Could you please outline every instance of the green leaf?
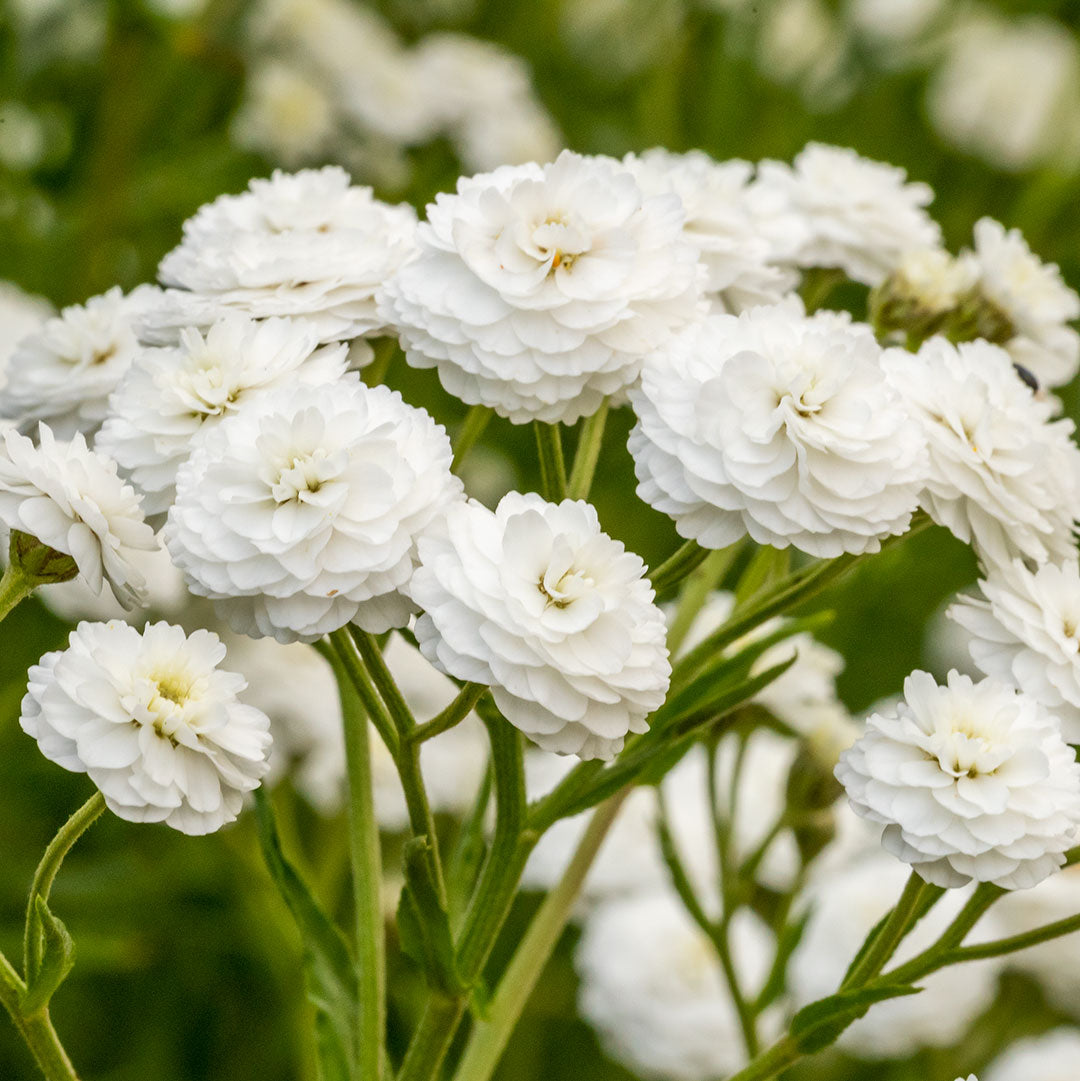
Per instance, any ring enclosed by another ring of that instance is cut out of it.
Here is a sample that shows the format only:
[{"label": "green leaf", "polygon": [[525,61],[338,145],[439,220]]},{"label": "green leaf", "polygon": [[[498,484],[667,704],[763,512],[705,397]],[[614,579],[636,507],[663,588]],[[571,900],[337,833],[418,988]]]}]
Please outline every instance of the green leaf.
[{"label": "green leaf", "polygon": [[432,990],[451,995],[459,993],[467,988],[457,971],[453,941],[448,913],[439,898],[431,863],[431,843],[425,835],[407,840],[403,850],[405,882],[398,905],[397,922],[402,951],[421,967]]},{"label": "green leaf", "polygon": [[73,941],[63,922],[52,914],[44,898],[39,895],[35,899],[32,921],[31,934],[40,936],[42,944],[41,962],[36,972],[28,975],[27,987],[21,999],[21,1007],[24,1014],[28,1016],[36,1013],[47,1006],[53,995],[71,971],[74,963],[75,949]]},{"label": "green leaf", "polygon": [[832,1044],[850,1024],[864,1015],[872,1004],[889,999],[918,993],[923,989],[907,984],[886,984],[840,992],[806,1006],[795,1014],[789,1031],[799,1051],[805,1054],[813,1054]]},{"label": "green leaf", "polygon": [[284,854],[269,798],[261,788],[255,794],[259,840],[266,865],[299,930],[304,952],[304,971],[307,997],[316,1008],[316,1028],[321,1081],[348,1081],[352,1063],[355,1059],[354,1037],[358,1007],[358,991],[354,963],[344,936],[326,914],[310,889]]}]

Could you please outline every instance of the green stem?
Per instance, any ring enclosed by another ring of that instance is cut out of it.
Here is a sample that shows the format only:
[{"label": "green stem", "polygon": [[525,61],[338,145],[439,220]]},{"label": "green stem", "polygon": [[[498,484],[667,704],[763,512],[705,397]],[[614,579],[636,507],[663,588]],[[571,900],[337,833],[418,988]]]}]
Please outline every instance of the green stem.
[{"label": "green stem", "polygon": [[474,405],[469,410],[465,418],[454,442],[454,451],[451,471],[455,474],[459,474],[464,459],[475,444],[479,441],[493,414],[492,410],[488,407],[480,405]]},{"label": "green stem", "polygon": [[20,602],[31,594],[37,583],[33,578],[26,574],[21,565],[11,560],[0,578],[0,620],[4,619]]},{"label": "green stem", "polygon": [[752,1061],[742,1070],[731,1077],[728,1081],[767,1081],[803,1057],[791,1037],[785,1036],[771,1047]]},{"label": "green stem", "polygon": [[655,593],[658,597],[675,585],[689,574],[709,557],[710,550],[699,546],[695,540],[687,540],[666,560],[648,574]]},{"label": "green stem", "polygon": [[436,736],[454,727],[466,718],[488,689],[483,684],[467,683],[462,688],[454,700],[428,722],[418,725],[410,734],[409,739],[418,744]]},{"label": "green stem", "polygon": [[350,638],[344,628],[331,633],[327,640],[315,643],[315,647],[336,670],[340,663],[358,695],[370,721],[375,727],[388,751],[395,760],[399,752],[399,742],[397,732],[388,712],[358,656]]},{"label": "green stem", "polygon": [[988,942],[952,949],[944,963],[948,964],[994,957],[1014,952],[1034,946],[1080,929],[1080,913],[1039,927],[1027,932]]},{"label": "green stem", "polygon": [[625,789],[597,807],[560,881],[544,900],[500,981],[484,1019],[475,1025],[453,1081],[489,1081],[539,978],[559,941],[588,872],[629,790]]},{"label": "green stem", "polygon": [[685,578],[675,615],[668,632],[667,643],[669,652],[673,657],[677,654],[697,616],[711,592],[724,577],[741,547],[740,541],[724,549],[709,551],[704,561]]},{"label": "green stem", "polygon": [[372,346],[373,352],[373,358],[362,372],[364,382],[369,386],[374,386],[384,382],[391,362],[398,348],[398,342],[392,337],[386,337],[377,340]]},{"label": "green stem", "polygon": [[609,407],[606,397],[595,414],[584,419],[568,483],[567,494],[569,498],[587,500],[589,495],[602,444]]},{"label": "green stem", "polygon": [[533,426],[537,447],[538,459],[541,476],[541,487],[543,497],[550,502],[558,503],[567,497],[567,481],[562,444],[561,427],[558,423],[550,424],[534,421]]},{"label": "green stem", "polygon": [[358,1081],[381,1081],[385,1062],[386,996],[385,939],[381,893],[382,866],[378,825],[375,817],[370,752],[370,737],[367,714],[347,667],[339,657],[334,664],[342,706],[348,787],[348,820],[354,903],[356,974],[359,996],[356,1038]]},{"label": "green stem", "polygon": [[24,977],[28,983],[33,982],[40,968],[43,946],[35,901],[38,897],[47,902],[54,881],[64,859],[76,842],[106,809],[104,798],[100,791],[96,792],[74,813],[60,829],[49,844],[34,874],[28,901],[24,932],[23,955]]},{"label": "green stem", "polygon": [[397,730],[400,742],[404,742],[416,726],[416,722],[407,703],[386,663],[378,644],[372,635],[350,624],[347,629],[376,688],[386,707]]}]

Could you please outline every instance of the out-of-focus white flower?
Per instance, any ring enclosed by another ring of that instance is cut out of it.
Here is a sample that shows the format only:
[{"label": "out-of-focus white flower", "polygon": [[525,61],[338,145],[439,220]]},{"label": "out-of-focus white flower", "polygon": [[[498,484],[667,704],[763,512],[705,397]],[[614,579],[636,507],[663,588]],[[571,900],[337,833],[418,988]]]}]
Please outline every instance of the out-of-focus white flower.
[{"label": "out-of-focus white flower", "polygon": [[980,341],[955,346],[939,336],[925,342],[917,355],[898,349],[886,351],[881,365],[928,441],[929,470],[921,500],[931,517],[973,547],[985,562],[996,565],[1020,556],[1039,562],[1070,557],[1075,551],[1071,528],[1080,508],[1080,451],[1072,441],[1073,423],[1067,420],[1051,421],[1052,405],[1036,398],[1014,369],[1011,357],[999,347]]},{"label": "out-of-focus white flower", "polygon": [[[578,1002],[581,1016],[595,1028],[607,1053],[641,1077],[685,1081],[727,1076],[746,1063],[738,1017],[713,944],[685,910],[674,892],[653,892],[606,901],[590,914],[574,960],[581,981]],[[748,909],[740,909],[731,923],[732,961],[750,999],[762,987],[771,963],[774,944],[765,926]]]},{"label": "out-of-focus white flower", "polygon": [[978,282],[979,273],[977,265],[970,255],[955,258],[943,248],[913,248],[903,254],[892,275],[888,288],[891,295],[906,302],[913,308],[929,316],[941,316],[957,307]]},{"label": "out-of-focus white flower", "polygon": [[945,6],[945,0],[848,0],[847,9],[848,18],[858,32],[873,41],[893,48],[916,41],[929,28]]},{"label": "out-of-focus white flower", "polygon": [[317,328],[305,321],[282,319],[252,320],[238,313],[229,313],[203,334],[193,328],[181,331],[179,348],[143,349],[110,398],[109,414],[98,437],[96,447],[113,458],[143,495],[143,507],[148,515],[163,515],[174,500],[176,470],[191,452],[193,438],[243,407],[257,395],[281,387],[334,382],[345,373],[346,347],[341,345],[319,349]]},{"label": "out-of-focus white flower", "polygon": [[236,819],[245,793],[256,788],[266,770],[271,741],[268,718],[258,710],[236,700],[245,687],[244,677],[218,667],[225,657],[225,648],[215,634],[201,629],[187,636],[181,628],[164,623],[148,624],[142,633],[124,622],[82,623],[70,636],[67,650],[48,653],[29,671],[29,688],[22,704],[21,728],[36,739],[45,756],[68,770],[87,773],[101,791],[111,811],[132,822],[163,822],[189,835],[207,834]]},{"label": "out-of-focus white flower", "polygon": [[870,715],[865,734],[842,756],[835,772],[857,813],[884,826],[883,846],[933,884],[954,888],[973,879],[1011,889],[1032,887],[1060,867],[1080,825],[1080,766],[1060,733],[1058,720],[1037,701],[992,678],[975,683],[968,677],[950,671],[946,685],[939,687],[928,673],[915,671],[905,680],[903,700],[894,713]]},{"label": "out-of-focus white flower", "polygon": [[72,558],[82,579],[94,593],[100,593],[106,580],[119,603],[129,608],[142,601],[146,582],[132,560],[133,550],[153,550],[157,545],[152,531],[146,523],[135,491],[120,480],[115,463],[88,448],[80,432],[69,443],[57,442],[47,424],[39,426],[39,446],[12,429],[3,432],[0,450],[0,522],[7,530],[18,530],[35,538],[43,544]]},{"label": "out-of-focus white flower", "polygon": [[610,758],[622,748],[626,735],[647,731],[647,716],[663,702],[670,674],[663,619],[640,558],[601,531],[595,510],[585,502],[566,500],[556,506],[532,494],[509,493],[493,513],[476,502],[460,503],[447,510],[445,531],[420,537],[420,562],[409,591],[424,613],[417,621],[416,634],[423,653],[437,667],[455,677],[490,685],[495,702],[507,719],[545,749],[587,758]]},{"label": "out-of-focus white flower", "polygon": [[989,217],[977,221],[974,232],[975,249],[971,259],[977,270],[980,291],[1001,311],[1015,330],[1016,336],[1004,343],[1013,360],[1029,370],[1042,385],[1054,387],[1069,383],[1080,368],[1080,334],[1066,323],[1080,316],[1080,296],[1063,281],[1059,268],[1054,264],[1044,264],[1031,251],[1018,229],[1005,230],[1004,226]]},{"label": "out-of-focus white flower", "polygon": [[968,649],[982,673],[1010,683],[1042,703],[1062,722],[1063,732],[1068,742],[1080,742],[1080,569],[1075,559],[1060,565],[1045,563],[1032,572],[1019,560],[995,567],[989,577],[979,582],[983,598],[961,595],[948,611],[948,615],[973,635]]},{"label": "out-of-focus white flower", "polygon": [[767,6],[762,14],[757,49],[758,68],[771,80],[797,87],[811,112],[838,107],[850,96],[855,84],[848,72],[850,45],[847,29],[822,0],[776,0]]},{"label": "out-of-focus white flower", "polygon": [[795,158],[794,167],[775,161],[762,161],[748,196],[764,231],[778,251],[787,250],[795,264],[807,267],[838,267],[855,280],[870,285],[878,285],[895,268],[904,252],[911,248],[940,246],[940,229],[923,208],[933,199],[933,191],[924,183],[908,183],[903,169],[861,157],[851,149],[811,143]]},{"label": "out-of-focus white flower", "polygon": [[184,239],[159,265],[162,282],[194,293],[196,302],[209,302],[256,317],[301,316],[316,324],[321,341],[343,340],[384,330],[384,323],[376,314],[374,296],[377,287],[413,254],[416,223],[414,210],[405,205],[390,206],[374,198],[370,188],[351,185],[348,174],[336,165],[289,174],[277,170],[270,179],[254,179],[245,193],[221,196],[203,207],[184,225]]},{"label": "out-of-focus white flower", "polygon": [[[682,39],[686,18],[685,6],[673,0],[579,0],[572,4],[561,5],[557,11],[560,42],[576,61],[589,69],[591,78],[619,83],[629,75],[640,72],[670,55]],[[596,63],[598,57],[603,57],[603,64]]]},{"label": "out-of-focus white flower", "polygon": [[59,438],[69,438],[78,431],[91,439],[106,415],[108,397],[140,349],[132,326],[142,307],[151,302],[158,291],[150,287],[140,287],[126,297],[118,287],[83,304],[70,306],[19,342],[7,362],[7,381],[0,399],[0,414],[23,425],[44,419]]},{"label": "out-of-focus white flower", "polygon": [[805,318],[797,302],[751,309],[740,316],[716,315],[686,330],[650,356],[631,399],[639,420],[629,438],[642,500],[674,519],[679,534],[710,548],[722,548],[748,533],[757,542],[782,548],[792,545],[818,557],[879,550],[881,538],[906,531],[914,511],[925,468],[924,438],[912,424],[897,392],[886,382],[880,366],[880,351],[868,327],[847,323],[830,311]]},{"label": "out-of-focus white flower", "polygon": [[[835,992],[863,940],[900,897],[908,869],[876,848],[839,864],[834,862],[815,868],[804,896],[810,910],[809,922],[788,968],[789,984],[796,1004],[802,1006]],[[864,1017],[852,1024],[839,1039],[840,1049],[870,1059],[906,1057],[922,1047],[950,1046],[962,1038],[971,1024],[995,999],[999,961],[995,960],[945,968],[920,981],[921,993],[875,1004]],[[904,940],[894,960],[900,964],[934,943],[968,898],[968,892],[955,891],[944,897]],[[979,937],[997,937],[980,921]]]},{"label": "out-of-focus white flower", "polygon": [[683,211],[674,194],[645,197],[630,172],[611,159],[582,156],[566,151],[553,164],[507,167],[459,181],[457,194],[439,194],[419,232],[420,254],[387,283],[381,306],[384,321],[397,327],[411,365],[437,368],[445,389],[469,404],[485,404],[517,424],[533,420],[570,423],[596,410],[605,396],[625,390],[637,377],[643,357],[664,344],[674,330],[701,314],[700,286],[704,272],[691,245],[682,237]]},{"label": "out-of-focus white flower", "polygon": [[417,536],[462,494],[460,481],[450,473],[451,449],[444,430],[425,412],[405,404],[398,393],[383,386],[368,387],[350,376],[334,384],[284,386],[265,393],[197,438],[192,455],[177,472],[177,494],[163,534],[172,556],[184,571],[191,591],[215,599],[218,612],[235,630],[254,636],[274,636],[279,642],[309,641],[353,621],[375,633],[406,624],[412,607],[402,592],[413,572]]},{"label": "out-of-focus white flower", "polygon": [[1060,1027],[1038,1036],[1020,1040],[1010,1046],[988,1066],[984,1074],[985,1081],[1075,1081],[1077,1064],[1080,1059],[1080,1034],[1073,1028]]},{"label": "out-of-focus white flower", "polygon": [[51,304],[43,298],[26,293],[13,283],[0,280],[0,390],[4,390],[8,374],[9,361],[17,345],[26,337],[39,329],[52,314],[53,310]]},{"label": "out-of-focus white flower", "polygon": [[754,167],[742,160],[716,162],[699,150],[677,155],[662,148],[654,148],[639,155],[629,154],[622,160],[648,196],[672,192],[681,198],[685,214],[684,235],[698,250],[708,272],[707,291],[721,311],[738,312],[750,307],[778,302],[798,285],[799,275],[794,269],[773,263],[773,246],[758,230],[745,196]]}]

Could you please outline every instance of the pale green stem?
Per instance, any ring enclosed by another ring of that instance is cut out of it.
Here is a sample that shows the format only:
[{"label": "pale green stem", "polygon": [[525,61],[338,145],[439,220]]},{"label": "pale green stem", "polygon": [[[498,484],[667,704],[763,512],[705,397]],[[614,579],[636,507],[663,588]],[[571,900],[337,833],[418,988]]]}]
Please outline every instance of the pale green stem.
[{"label": "pale green stem", "polygon": [[469,410],[454,442],[454,451],[451,471],[456,474],[460,473],[462,464],[467,455],[483,434],[493,414],[492,410],[488,407],[480,405],[474,405]]},{"label": "pale green stem", "polygon": [[561,427],[558,423],[550,424],[534,421],[533,426],[541,475],[541,488],[543,497],[550,502],[558,503],[567,496],[567,482],[562,444]]},{"label": "pale green stem", "polygon": [[374,386],[384,382],[391,362],[398,347],[397,341],[391,337],[386,337],[375,342],[373,346],[373,359],[362,371],[364,382],[369,386]]},{"label": "pale green stem", "polygon": [[568,498],[587,500],[591,487],[602,444],[609,405],[606,397],[595,414],[584,419],[567,487]]},{"label": "pale green stem", "polygon": [[752,1061],[742,1070],[731,1077],[728,1081],[768,1081],[803,1057],[791,1037],[785,1036],[771,1047]]},{"label": "pale green stem", "polygon": [[704,562],[710,554],[710,550],[699,546],[695,540],[687,540],[666,560],[649,573],[649,579],[657,596],[674,586]]},{"label": "pale green stem", "polygon": [[675,613],[668,633],[667,642],[669,653],[673,656],[677,655],[695,619],[711,592],[726,574],[741,546],[741,541],[727,547],[709,552],[704,561],[686,577]]},{"label": "pale green stem", "polygon": [[488,689],[485,685],[474,683],[466,683],[453,701],[438,714],[429,721],[416,727],[410,734],[409,739],[416,743],[421,743],[454,727],[466,718]]},{"label": "pale green stem", "polygon": [[0,620],[4,619],[20,602],[32,593],[37,583],[32,577],[28,576],[20,565],[14,561],[10,561],[0,580]]}]

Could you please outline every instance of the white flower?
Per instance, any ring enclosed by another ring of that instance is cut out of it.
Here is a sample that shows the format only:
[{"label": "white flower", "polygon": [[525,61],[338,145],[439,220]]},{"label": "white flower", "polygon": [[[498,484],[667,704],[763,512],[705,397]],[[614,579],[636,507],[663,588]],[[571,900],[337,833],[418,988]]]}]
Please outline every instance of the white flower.
[{"label": "white flower", "polygon": [[105,580],[120,603],[129,608],[142,601],[146,582],[132,560],[133,550],[152,550],[157,546],[151,529],[145,522],[135,491],[119,479],[115,463],[89,449],[80,432],[68,443],[57,442],[47,424],[39,426],[39,446],[12,429],[3,433],[0,449],[0,524],[10,530],[18,530],[73,558],[80,576],[93,592],[100,593]]},{"label": "white flower", "polygon": [[[652,892],[604,902],[589,915],[574,960],[581,981],[578,1000],[580,1015],[595,1028],[607,1053],[641,1077],[690,1081],[728,1076],[744,1065],[746,1058],[737,1014],[712,942],[692,919],[673,892]],[[774,943],[765,926],[747,909],[739,909],[732,922],[731,933],[735,967],[750,998],[760,989],[771,965]]]},{"label": "white flower", "polygon": [[1067,323],[1080,316],[1080,296],[1064,282],[1057,264],[1043,264],[1031,250],[1018,229],[1007,230],[994,219],[982,218],[975,225],[973,262],[977,266],[980,291],[1001,310],[1016,331],[1016,336],[1004,345],[1015,362],[1028,369],[1043,386],[1054,387],[1070,382],[1080,368],[1080,334]]},{"label": "white flower", "polygon": [[302,320],[272,319],[254,321],[232,312],[217,322],[204,334],[193,328],[181,331],[179,348],[143,350],[110,398],[108,415],[95,446],[113,458],[142,494],[146,514],[163,514],[173,501],[176,471],[191,452],[193,437],[240,409],[256,395],[278,387],[333,382],[343,375],[346,365],[346,346],[318,348],[317,328]]},{"label": "white flower", "polygon": [[82,623],[71,633],[67,650],[48,653],[29,671],[29,688],[22,704],[21,728],[36,739],[45,756],[68,770],[87,773],[104,795],[107,805],[116,815],[134,822],[163,822],[189,835],[211,833],[238,816],[245,792],[255,789],[266,770],[271,740],[266,715],[236,700],[246,683],[240,675],[218,668],[226,650],[216,635],[201,629],[186,637],[182,628],[163,623],[148,624],[142,633],[121,621],[101,624]]},{"label": "white flower", "polygon": [[923,208],[933,199],[933,191],[924,183],[907,183],[904,169],[862,158],[851,149],[811,143],[795,158],[794,168],[776,161],[762,161],[749,197],[765,233],[780,250],[786,246],[794,263],[807,267],[838,267],[855,280],[875,286],[893,270],[908,248],[940,246],[940,229]]},{"label": "white flower", "polygon": [[46,421],[58,437],[69,438],[78,431],[91,439],[106,414],[108,397],[136,355],[139,347],[132,324],[143,307],[152,302],[158,290],[143,286],[126,296],[117,287],[80,305],[69,306],[19,343],[7,362],[7,382],[0,397],[0,414],[25,426],[40,420]]},{"label": "white flower", "polygon": [[694,248],[682,238],[683,212],[674,194],[645,197],[631,174],[611,159],[580,156],[565,150],[553,164],[509,167],[459,181],[457,194],[439,194],[419,232],[420,254],[387,284],[382,303],[383,318],[397,327],[410,364],[436,368],[447,391],[470,404],[486,404],[518,424],[533,420],[570,423],[596,410],[604,397],[622,391],[636,379],[644,356],[661,346],[674,330],[699,316],[702,274]]},{"label": "white flower", "polygon": [[252,180],[246,193],[222,196],[203,207],[185,223],[182,243],[162,260],[158,274],[164,283],[195,293],[197,302],[212,302],[260,318],[272,316],[302,316],[316,323],[321,341],[342,340],[383,331],[384,323],[375,313],[374,290],[413,253],[415,214],[409,206],[391,206],[375,199],[370,188],[350,185],[349,175],[341,168],[329,166],[319,170],[305,170],[289,175],[276,170],[271,179]]},{"label": "white flower", "polygon": [[366,387],[353,377],[331,384],[286,386],[267,392],[196,439],[193,452],[177,474],[177,493],[163,536],[192,591],[214,599],[220,615],[243,634],[309,642],[351,621],[378,633],[406,623],[413,607],[401,593],[413,572],[417,536],[461,493],[461,482],[450,474],[451,448],[444,430],[425,412],[405,404],[399,394],[383,386]]},{"label": "white flower", "polygon": [[991,1063],[984,1074],[985,1081],[1074,1081],[1080,1054],[1080,1034],[1074,1028],[1060,1027],[1036,1037],[1028,1037],[1013,1044]]},{"label": "white flower", "polygon": [[893,273],[891,288],[892,293],[907,301],[927,315],[942,315],[956,308],[977,283],[979,274],[977,266],[970,255],[955,257],[943,248],[926,247],[909,250],[903,254]]},{"label": "white flower", "polygon": [[978,583],[984,598],[961,595],[948,611],[948,615],[973,635],[968,648],[978,668],[986,675],[1011,683],[1046,706],[1062,722],[1064,735],[1071,742],[1080,742],[1080,569],[1075,559],[1060,565],[1045,563],[1032,572],[1020,560],[996,566],[988,577]]},{"label": "white flower", "polygon": [[4,390],[10,358],[21,341],[40,328],[53,313],[52,305],[43,298],[26,293],[13,283],[0,280],[0,390]]},{"label": "white flower", "polygon": [[1080,823],[1080,765],[1060,734],[1058,722],[1039,702],[992,678],[978,683],[953,671],[942,687],[928,673],[915,671],[905,680],[904,699],[892,713],[870,715],[865,734],[842,756],[835,772],[857,814],[885,826],[881,842],[888,851],[913,867],[926,881],[953,888],[974,879],[1009,889],[1032,887],[1060,867]]},{"label": "white flower", "polygon": [[757,542],[783,548],[792,545],[818,557],[879,550],[881,538],[907,530],[925,467],[923,438],[912,425],[896,391],[886,383],[880,367],[880,351],[868,328],[847,323],[830,311],[806,318],[795,303],[751,309],[740,316],[715,315],[679,335],[665,348],[651,354],[631,399],[639,421],[629,437],[642,500],[673,518],[680,534],[710,548],[722,548],[748,533]]},{"label": "white flower", "polygon": [[774,250],[768,239],[760,233],[745,196],[754,167],[740,159],[718,163],[699,150],[677,155],[659,147],[638,155],[628,154],[622,162],[632,171],[646,195],[674,192],[682,201],[686,217],[683,236],[697,248],[708,271],[707,291],[723,311],[739,312],[755,305],[777,303],[798,284],[799,273],[773,262]]},{"label": "white flower", "polygon": [[532,494],[508,493],[493,512],[474,502],[456,504],[447,511],[445,532],[420,537],[420,564],[411,583],[411,596],[424,612],[416,623],[416,635],[425,657],[449,675],[490,685],[496,703],[507,719],[544,749],[587,758],[612,758],[622,747],[627,734],[647,731],[647,716],[663,702],[670,674],[663,621],[641,559],[602,532],[594,509],[586,503],[566,500],[555,506]]},{"label": "white flower", "polygon": [[939,336],[925,342],[916,356],[901,349],[886,351],[882,363],[890,382],[903,397],[910,413],[928,441],[929,471],[921,501],[932,518],[975,547],[982,559],[990,564],[1006,562],[1018,555],[1038,562],[1066,558],[1076,552],[1071,529],[1080,509],[1080,452],[1072,440],[1072,421],[1051,421],[1052,406],[1036,397],[1016,372],[1008,353],[981,340],[956,347]]}]

